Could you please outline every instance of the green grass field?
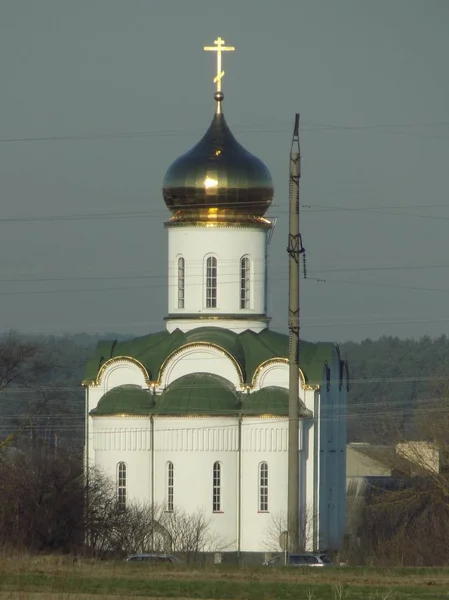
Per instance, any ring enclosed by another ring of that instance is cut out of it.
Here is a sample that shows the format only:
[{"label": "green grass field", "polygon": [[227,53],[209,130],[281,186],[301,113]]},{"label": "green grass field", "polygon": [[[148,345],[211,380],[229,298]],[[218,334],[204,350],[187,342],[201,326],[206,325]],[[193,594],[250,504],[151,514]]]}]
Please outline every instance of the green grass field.
[{"label": "green grass field", "polygon": [[197,599],[210,600],[344,600],[381,599],[396,600],[431,600],[445,598],[449,600],[449,569],[413,569],[345,568],[325,569],[253,568],[241,568],[222,566],[200,568],[185,566],[175,568],[118,562],[97,562],[86,560],[73,560],[66,557],[40,557],[2,556],[0,560],[0,599],[61,600],[78,600],[92,598],[99,600],[139,598],[163,599],[168,598],[183,600]]}]

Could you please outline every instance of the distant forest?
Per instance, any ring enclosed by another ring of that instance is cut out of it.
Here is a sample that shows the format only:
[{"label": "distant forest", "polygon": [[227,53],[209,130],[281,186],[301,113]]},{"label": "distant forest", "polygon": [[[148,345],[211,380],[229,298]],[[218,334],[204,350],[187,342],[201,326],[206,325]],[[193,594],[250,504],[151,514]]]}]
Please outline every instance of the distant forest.
[{"label": "distant forest", "polygon": [[[359,343],[348,342],[341,345],[342,356],[348,360],[351,378],[348,413],[348,441],[365,441],[375,443],[392,443],[399,438],[411,439],[419,437],[417,423],[422,414],[432,414],[433,409],[449,396],[449,386],[445,383],[449,373],[449,338],[442,336],[436,339],[425,337],[418,340],[383,337],[378,340],[365,340]],[[84,391],[80,384],[83,378],[84,366],[99,339],[127,337],[111,333],[106,336],[77,334],[60,337],[34,336],[28,340],[39,348],[38,355],[17,383],[0,387],[0,440],[20,429],[24,435],[43,437],[49,444],[80,451],[83,445],[84,427]],[[2,346],[0,361],[5,360],[4,351],[8,348]],[[20,335],[19,340],[28,339]]]}]

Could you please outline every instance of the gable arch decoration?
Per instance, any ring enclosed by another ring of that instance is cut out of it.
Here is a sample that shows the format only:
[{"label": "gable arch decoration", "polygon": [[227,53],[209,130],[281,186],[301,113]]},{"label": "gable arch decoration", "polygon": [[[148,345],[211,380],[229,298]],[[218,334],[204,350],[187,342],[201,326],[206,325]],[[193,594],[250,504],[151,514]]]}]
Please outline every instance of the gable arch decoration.
[{"label": "gable arch decoration", "polygon": [[[173,378],[172,374],[181,361],[187,359],[194,360],[193,355],[200,354],[205,352],[211,355],[211,358],[222,359],[226,359],[232,366],[235,377],[235,383],[240,386],[244,386],[245,381],[245,377],[241,366],[232,354],[219,345],[208,342],[192,342],[183,345],[170,354],[163,363],[159,371],[158,380],[158,386],[165,387],[174,381],[177,377]],[[207,363],[202,365],[202,371],[207,372]],[[219,375],[222,373],[215,373]],[[183,375],[181,373],[178,377]]]},{"label": "gable arch decoration", "polygon": [[144,379],[144,381],[148,386],[151,382],[151,374],[139,360],[128,356],[116,356],[105,361],[99,370],[96,379],[91,385],[96,387],[100,386],[110,370],[115,367],[126,366],[131,366],[138,369],[141,373]]},{"label": "gable arch decoration", "polygon": [[[265,361],[258,366],[254,373],[252,381],[252,388],[255,389],[259,387],[264,387],[261,383],[266,375],[273,370],[280,367],[288,367],[289,362],[287,358],[279,357],[271,358]],[[304,374],[301,368],[299,368],[299,379],[301,387],[305,390],[316,390],[320,386],[307,384]],[[288,382],[288,376],[286,381]]]}]

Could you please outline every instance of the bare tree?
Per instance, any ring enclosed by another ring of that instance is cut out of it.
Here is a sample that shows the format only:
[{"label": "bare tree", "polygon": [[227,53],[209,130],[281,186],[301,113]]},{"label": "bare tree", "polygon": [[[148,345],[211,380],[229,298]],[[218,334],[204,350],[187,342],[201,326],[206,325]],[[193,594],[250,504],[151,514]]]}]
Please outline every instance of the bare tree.
[{"label": "bare tree", "polygon": [[[264,543],[264,549],[268,552],[279,552],[284,550],[281,547],[281,535],[288,530],[287,521],[287,513],[283,510],[273,513],[266,531]],[[311,507],[306,507],[300,517],[301,526],[299,538],[300,551],[304,551],[309,547],[313,534],[313,513]]]},{"label": "bare tree", "polygon": [[171,512],[167,512],[163,513],[160,523],[167,535],[170,545],[169,551],[185,554],[188,559],[194,559],[199,553],[219,551],[223,546],[223,541],[211,530],[210,521],[203,511],[199,510],[191,514],[187,513],[181,509],[176,508]]},{"label": "bare tree", "polygon": [[23,382],[25,378],[31,374],[34,369],[33,361],[36,357],[37,353],[37,347],[33,344],[26,341],[22,341],[16,332],[11,331],[0,339],[0,391],[4,390],[13,383]]},{"label": "bare tree", "polygon": [[26,447],[20,448],[14,447],[4,448],[0,453],[0,541],[2,545],[35,550],[43,550],[78,551],[82,546],[82,487],[80,483],[81,470],[79,463],[66,456],[55,456],[51,449],[42,444],[35,444],[33,448]]},{"label": "bare tree", "polygon": [[433,397],[417,404],[413,421],[414,439],[407,439],[402,428],[396,425],[396,443],[390,452],[383,454],[382,460],[392,473],[392,478],[381,483],[368,485],[358,538],[359,542],[351,551],[353,561],[368,563],[416,565],[440,565],[449,562],[449,454],[449,385],[445,381],[437,383]]}]

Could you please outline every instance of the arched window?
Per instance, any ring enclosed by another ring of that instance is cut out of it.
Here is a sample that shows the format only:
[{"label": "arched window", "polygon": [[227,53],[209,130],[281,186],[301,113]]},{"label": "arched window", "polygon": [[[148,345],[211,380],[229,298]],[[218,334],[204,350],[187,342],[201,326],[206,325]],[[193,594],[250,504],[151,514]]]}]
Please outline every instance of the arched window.
[{"label": "arched window", "polygon": [[259,466],[259,512],[268,512],[268,465],[266,462],[262,462]]},{"label": "arched window", "polygon": [[185,260],[183,257],[179,257],[178,260],[178,308],[183,309],[185,306]]},{"label": "arched window", "polygon": [[219,462],[215,462],[213,466],[213,512],[221,512],[221,465]]},{"label": "arched window", "polygon": [[171,513],[174,509],[174,466],[172,462],[168,462],[167,465],[167,505],[166,510]]},{"label": "arched window", "polygon": [[251,267],[250,258],[247,256],[242,256],[240,263],[240,309],[250,309],[250,277],[251,273],[250,271]]},{"label": "arched window", "polygon": [[217,259],[213,256],[208,256],[206,263],[206,308],[217,308]]},{"label": "arched window", "polygon": [[117,501],[119,508],[123,509],[126,508],[126,496],[127,488],[126,490],[127,482],[126,478],[127,476],[127,468],[125,462],[120,462],[117,466]]}]

